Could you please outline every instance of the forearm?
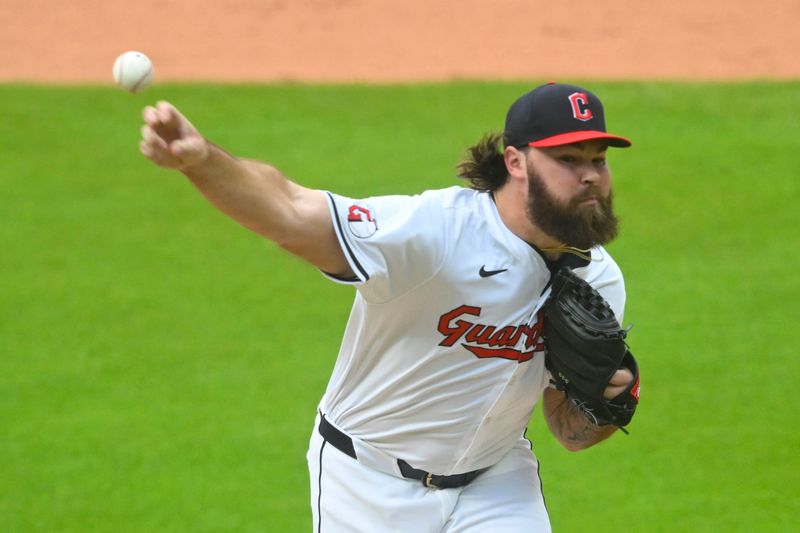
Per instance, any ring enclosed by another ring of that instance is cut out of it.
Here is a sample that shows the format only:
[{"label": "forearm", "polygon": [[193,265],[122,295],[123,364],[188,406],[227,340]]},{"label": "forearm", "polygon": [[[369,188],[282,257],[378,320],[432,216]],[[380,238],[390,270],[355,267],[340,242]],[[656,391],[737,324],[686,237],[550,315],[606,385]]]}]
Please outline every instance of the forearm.
[{"label": "forearm", "polygon": [[590,422],[586,416],[568,400],[564,392],[549,388],[543,394],[543,412],[550,430],[563,446],[572,451],[578,451],[589,447],[607,438],[616,431],[617,427],[612,425],[598,426]]},{"label": "forearm", "polygon": [[201,193],[218,209],[247,228],[275,242],[285,250],[311,263],[325,272],[344,277],[352,276],[352,272],[342,253],[335,236],[324,192],[303,187],[289,180],[276,168],[266,163],[236,157],[209,142],[209,155],[201,162],[181,170]]},{"label": "forearm", "polygon": [[300,193],[301,188],[287,179],[276,168],[264,163],[238,158],[209,142],[209,154],[203,161],[181,170],[193,184],[215,207],[244,226],[273,240],[277,240],[287,233],[286,223],[291,219],[292,199]]},{"label": "forearm", "polygon": [[334,230],[326,196],[323,192],[303,187],[287,179],[280,171],[266,163],[238,158],[207,141],[191,123],[173,106],[167,102],[159,102],[156,107],[146,107],[143,111],[144,122],[140,151],[157,165],[181,171],[215,207],[244,226],[272,240],[289,252],[308,261],[323,271],[345,278],[352,277],[352,271],[340,247]]}]

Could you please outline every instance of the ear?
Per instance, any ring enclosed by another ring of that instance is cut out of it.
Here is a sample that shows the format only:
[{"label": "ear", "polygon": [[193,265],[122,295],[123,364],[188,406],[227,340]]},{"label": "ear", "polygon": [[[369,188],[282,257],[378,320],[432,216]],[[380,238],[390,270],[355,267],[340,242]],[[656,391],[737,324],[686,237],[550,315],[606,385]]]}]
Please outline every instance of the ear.
[{"label": "ear", "polygon": [[504,153],[504,160],[506,168],[511,179],[522,179],[527,181],[527,160],[525,152],[511,146],[505,148]]}]

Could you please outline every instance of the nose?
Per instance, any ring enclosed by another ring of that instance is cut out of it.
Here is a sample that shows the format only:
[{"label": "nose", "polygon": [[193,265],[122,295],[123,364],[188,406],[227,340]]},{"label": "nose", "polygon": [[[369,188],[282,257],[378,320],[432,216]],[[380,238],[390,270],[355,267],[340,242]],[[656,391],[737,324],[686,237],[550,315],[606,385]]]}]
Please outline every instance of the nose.
[{"label": "nose", "polygon": [[584,165],[580,175],[581,183],[589,185],[598,183],[601,179],[601,175],[598,169],[592,164]]}]

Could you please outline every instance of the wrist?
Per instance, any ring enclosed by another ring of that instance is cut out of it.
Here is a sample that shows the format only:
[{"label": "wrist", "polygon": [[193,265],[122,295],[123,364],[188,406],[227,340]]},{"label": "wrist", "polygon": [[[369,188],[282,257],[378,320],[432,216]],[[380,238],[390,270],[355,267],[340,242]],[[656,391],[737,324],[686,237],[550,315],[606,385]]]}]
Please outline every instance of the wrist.
[{"label": "wrist", "polygon": [[217,150],[215,146],[205,138],[201,138],[188,149],[184,149],[185,154],[178,152],[175,156],[182,157],[184,163],[178,170],[187,175],[196,175],[202,172],[206,172],[208,168],[214,164],[215,153]]}]

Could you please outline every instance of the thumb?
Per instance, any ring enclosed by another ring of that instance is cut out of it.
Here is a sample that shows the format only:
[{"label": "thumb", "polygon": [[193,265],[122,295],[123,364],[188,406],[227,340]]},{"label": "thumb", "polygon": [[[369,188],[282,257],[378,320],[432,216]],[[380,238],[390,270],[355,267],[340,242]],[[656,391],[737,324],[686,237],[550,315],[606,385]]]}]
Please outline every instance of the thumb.
[{"label": "thumb", "polygon": [[169,148],[170,153],[176,158],[180,160],[187,165],[193,165],[203,161],[208,157],[209,149],[206,140],[198,135],[185,138],[181,138],[170,143]]}]

